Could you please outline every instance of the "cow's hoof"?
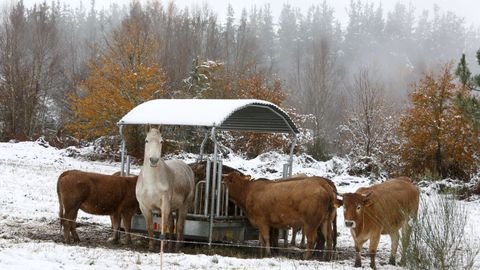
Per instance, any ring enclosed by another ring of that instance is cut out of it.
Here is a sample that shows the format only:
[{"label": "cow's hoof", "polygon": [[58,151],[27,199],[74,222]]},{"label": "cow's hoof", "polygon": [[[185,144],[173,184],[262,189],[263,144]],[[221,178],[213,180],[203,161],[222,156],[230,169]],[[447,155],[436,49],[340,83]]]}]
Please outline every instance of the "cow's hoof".
[{"label": "cow's hoof", "polygon": [[118,244],[118,239],[113,238],[115,237],[111,237],[107,239],[107,242],[111,244]]},{"label": "cow's hoof", "polygon": [[372,269],[376,269],[376,265],[374,264],[370,264],[370,266]]},{"label": "cow's hoof", "polygon": [[361,261],[355,261],[354,267],[361,267]]}]

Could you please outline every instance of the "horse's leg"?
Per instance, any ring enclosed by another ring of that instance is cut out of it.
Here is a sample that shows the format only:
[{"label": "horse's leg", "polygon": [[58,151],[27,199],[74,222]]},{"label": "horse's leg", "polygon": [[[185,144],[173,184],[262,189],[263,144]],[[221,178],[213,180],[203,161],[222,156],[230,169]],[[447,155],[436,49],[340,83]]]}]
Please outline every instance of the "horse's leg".
[{"label": "horse's leg", "polygon": [[[166,227],[168,231],[168,235],[167,232],[165,235],[167,240],[169,240],[167,243],[167,250],[170,251],[168,252],[173,251],[173,242],[176,238],[175,237],[175,224],[173,216],[173,210],[168,216]],[[176,211],[177,225],[178,223],[178,211]]]},{"label": "horse's leg", "polygon": [[151,210],[145,207],[142,207],[142,205],[140,205],[141,211],[144,216],[148,233],[149,243],[149,249],[150,251],[154,251],[155,250],[153,230],[153,219]]},{"label": "horse's leg", "polygon": [[130,231],[131,227],[131,223],[132,217],[135,211],[136,210],[128,210],[122,214],[122,218],[124,222],[125,238],[125,244],[130,245],[132,244]]},{"label": "horse's leg", "polygon": [[177,241],[175,249],[177,253],[183,244],[184,238],[185,221],[186,223],[187,210],[188,210],[186,206],[183,206],[177,210],[177,224],[176,228],[177,232]]},{"label": "horse's leg", "polygon": [[120,231],[119,233],[120,227],[120,213],[115,212],[114,214],[110,216],[111,218],[112,224],[112,228],[113,234],[112,232],[112,237],[107,240],[115,244],[118,243],[119,237]]},{"label": "horse's leg", "polygon": [[[166,195],[164,195],[162,196],[161,217],[161,237],[164,238],[165,236],[165,226],[171,214],[170,202],[168,200]],[[161,247],[161,251],[163,251],[163,241],[164,243],[163,239],[160,243]]]}]

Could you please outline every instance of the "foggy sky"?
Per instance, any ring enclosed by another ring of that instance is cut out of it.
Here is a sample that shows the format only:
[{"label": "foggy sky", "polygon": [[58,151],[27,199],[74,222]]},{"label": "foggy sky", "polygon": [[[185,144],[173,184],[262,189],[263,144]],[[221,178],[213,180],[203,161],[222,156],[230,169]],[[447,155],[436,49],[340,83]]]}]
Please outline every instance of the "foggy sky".
[{"label": "foggy sky", "polygon": [[[202,6],[206,2],[209,7],[217,12],[222,21],[225,16],[228,4],[229,2],[234,9],[236,14],[235,18],[238,18],[243,8],[250,9],[254,4],[262,8],[266,3],[270,4],[275,21],[277,20],[284,3],[288,3],[293,6],[299,8],[303,11],[307,11],[308,7],[324,2],[321,0],[229,0],[173,0],[179,8],[198,6]],[[381,4],[384,10],[384,14],[393,9],[397,2],[412,3],[415,7],[418,16],[425,9],[432,11],[435,4],[443,11],[453,11],[459,16],[465,18],[467,27],[472,24],[476,26],[480,26],[480,16],[477,14],[480,9],[480,0],[419,0],[415,1],[401,0],[374,0],[368,2],[373,3],[377,6]],[[345,26],[348,21],[347,12],[346,12],[351,0],[327,0],[327,4],[335,8],[335,17]],[[114,3],[121,5],[125,4],[128,5],[132,0],[95,0],[97,9],[107,8]],[[24,3],[28,6],[45,1],[46,0],[24,0]],[[74,6],[79,4],[80,0],[59,0]],[[82,0],[84,6],[89,7],[91,0]],[[158,0],[165,5],[172,0]],[[6,0],[6,2],[15,2],[15,0]],[[141,2],[148,2],[145,0],[141,0]]]}]

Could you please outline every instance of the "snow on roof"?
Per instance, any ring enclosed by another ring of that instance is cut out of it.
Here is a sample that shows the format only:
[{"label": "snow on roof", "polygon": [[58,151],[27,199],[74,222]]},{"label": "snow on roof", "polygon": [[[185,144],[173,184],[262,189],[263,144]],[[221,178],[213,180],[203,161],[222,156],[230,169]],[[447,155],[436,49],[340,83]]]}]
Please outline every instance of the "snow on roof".
[{"label": "snow on roof", "polygon": [[148,101],[137,106],[119,120],[118,125],[133,124],[185,125],[190,126],[194,126],[215,127],[220,129],[229,130],[268,132],[299,133],[297,128],[286,112],[274,104],[266,101],[253,99],[157,99]]}]

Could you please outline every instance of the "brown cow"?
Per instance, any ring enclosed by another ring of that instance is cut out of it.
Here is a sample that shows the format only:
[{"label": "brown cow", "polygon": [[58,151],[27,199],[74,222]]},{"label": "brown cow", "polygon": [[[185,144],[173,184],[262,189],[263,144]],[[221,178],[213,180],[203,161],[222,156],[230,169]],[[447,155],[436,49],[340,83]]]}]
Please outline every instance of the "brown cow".
[{"label": "brown cow", "polygon": [[[331,216],[332,224],[333,249],[335,250],[336,248],[338,234],[337,231],[337,222],[336,211],[333,211]],[[331,189],[332,193],[338,194],[337,189],[335,185],[332,180],[326,178],[320,177],[315,178],[327,189]],[[308,177],[306,174],[301,173],[292,176],[289,178],[284,178],[272,180],[269,180],[265,178],[260,178],[253,181],[263,180],[270,181],[287,181],[300,179]],[[320,229],[317,234],[317,242],[315,246],[316,249],[323,250],[325,247],[325,237]],[[296,234],[303,229],[300,227],[292,228],[292,233],[291,246],[296,246]],[[304,241],[305,243],[305,234],[302,230],[302,238],[300,247],[304,248],[305,246]],[[335,203],[339,206],[341,206],[343,202],[337,199]],[[273,239],[270,243],[275,243],[279,240]],[[287,246],[288,242],[285,242],[285,246]]]},{"label": "brown cow", "polygon": [[71,243],[70,233],[76,243],[80,240],[76,230],[76,224],[75,222],[79,208],[87,213],[97,215],[110,215],[112,219],[113,234],[111,240],[118,243],[119,237],[119,230],[121,219],[123,218],[126,235],[126,243],[131,244],[130,229],[132,216],[138,211],[139,207],[135,194],[135,190],[137,177],[125,177],[87,172],[76,170],[69,170],[61,174],[58,179],[57,186],[57,192],[59,200],[59,217],[64,230],[64,238],[66,243]]},{"label": "brown cow", "polygon": [[233,172],[223,178],[229,189],[230,198],[240,207],[245,211],[247,217],[252,225],[258,228],[260,233],[261,245],[266,247],[266,255],[271,256],[270,245],[270,228],[282,229],[301,226],[305,231],[307,239],[307,248],[303,257],[307,259],[311,257],[311,252],[317,237],[317,231],[321,225],[324,233],[327,237],[327,249],[332,250],[332,234],[331,219],[332,213],[336,208],[336,196],[330,189],[326,189],[323,184],[314,177],[309,177],[292,181],[249,181],[249,177],[242,176]]},{"label": "brown cow", "polygon": [[[364,243],[369,239],[369,252],[371,261],[370,266],[375,269],[375,255],[381,234],[389,234],[391,238],[391,252],[389,263],[394,265],[399,239],[399,230],[402,226],[402,237],[409,237],[409,218],[416,218],[419,202],[419,191],[411,182],[409,178],[405,177],[401,177],[392,179],[380,184],[373,185],[369,187],[360,188],[354,193],[349,193],[343,194],[345,226],[351,229],[351,233],[355,244],[356,257],[355,258],[355,267],[361,267],[361,262],[360,251]],[[401,263],[403,262],[405,258],[401,258]]]}]

